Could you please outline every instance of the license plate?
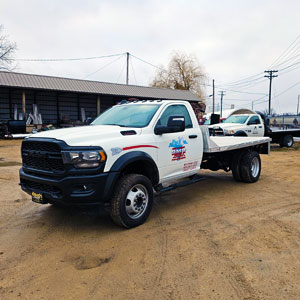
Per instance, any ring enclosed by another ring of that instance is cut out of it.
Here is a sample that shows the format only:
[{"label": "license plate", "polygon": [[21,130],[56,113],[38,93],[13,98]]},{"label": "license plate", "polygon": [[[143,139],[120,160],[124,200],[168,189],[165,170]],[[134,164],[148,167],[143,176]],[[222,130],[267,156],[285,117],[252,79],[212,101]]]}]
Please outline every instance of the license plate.
[{"label": "license plate", "polygon": [[43,196],[42,194],[38,193],[32,192],[32,201],[34,202],[43,204],[44,203]]}]

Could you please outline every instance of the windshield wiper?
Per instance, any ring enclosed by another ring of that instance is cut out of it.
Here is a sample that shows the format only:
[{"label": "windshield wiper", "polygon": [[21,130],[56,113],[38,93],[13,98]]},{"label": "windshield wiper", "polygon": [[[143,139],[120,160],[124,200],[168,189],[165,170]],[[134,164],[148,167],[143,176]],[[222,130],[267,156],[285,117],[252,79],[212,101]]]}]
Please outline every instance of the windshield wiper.
[{"label": "windshield wiper", "polygon": [[122,127],[129,127],[129,126],[117,124],[102,124],[105,125],[117,126]]}]

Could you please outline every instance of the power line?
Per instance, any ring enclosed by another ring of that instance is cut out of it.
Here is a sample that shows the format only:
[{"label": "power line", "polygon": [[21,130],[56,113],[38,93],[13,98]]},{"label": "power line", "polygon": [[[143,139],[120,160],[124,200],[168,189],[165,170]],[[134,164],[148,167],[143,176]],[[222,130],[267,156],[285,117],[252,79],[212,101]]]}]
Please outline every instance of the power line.
[{"label": "power line", "polygon": [[276,59],[275,60],[271,65],[269,68],[273,68],[277,62],[277,65],[280,61],[280,59],[282,59],[286,56],[288,52],[292,50],[299,42],[298,40],[300,37],[300,35],[298,35],[296,39],[292,42],[284,52]]},{"label": "power line", "polygon": [[[298,81],[298,82],[294,84],[285,90],[281,92],[280,93],[273,97],[273,99],[277,98],[285,93],[296,86],[300,84],[300,81]],[[267,96],[260,98],[256,100],[253,101],[257,104],[259,104],[264,103],[269,101],[270,100],[265,100],[258,102],[256,101],[258,101],[266,97]]]},{"label": "power line", "polygon": [[239,101],[244,102],[242,101],[246,102],[250,102],[255,101],[251,99],[247,99],[233,98],[227,98],[226,96],[226,100],[233,101]]},{"label": "power line", "polygon": [[[300,56],[300,54],[298,54],[282,62],[275,67],[279,68],[278,67],[285,64],[290,61],[295,59],[296,58]],[[300,49],[300,46],[299,47]]]},{"label": "power line", "polygon": [[137,82],[134,69],[133,66],[132,60],[130,58],[130,64],[133,75],[135,82],[136,86],[137,84]]},{"label": "power line", "polygon": [[97,73],[102,70],[108,66],[112,64],[121,58],[121,56],[119,56],[119,57],[112,61],[106,64],[100,68],[84,77],[83,79],[85,79]]},{"label": "power line", "polygon": [[280,96],[288,91],[296,86],[300,84],[300,81],[298,81],[298,82],[294,84],[282,92],[276,95],[274,98],[276,98]]},{"label": "power line", "polygon": [[147,61],[145,61],[145,60],[138,57],[132,54],[130,54],[130,55],[138,60],[139,60],[145,63],[146,64],[147,64],[153,67],[161,70],[162,71],[168,72],[163,68],[158,66],[157,66]]},{"label": "power line", "polygon": [[293,64],[283,68],[278,71],[282,71],[294,66],[300,64],[300,61],[297,62]]},{"label": "power line", "polygon": [[234,90],[225,88],[222,90],[227,91],[238,93],[247,94],[262,95],[267,95],[264,93],[248,92],[241,91],[237,90]]},{"label": "power line", "polygon": [[263,73],[260,73],[262,74],[258,74],[262,76],[255,78],[254,78],[250,80],[245,80],[238,82],[237,82],[233,84],[222,84],[218,86],[222,87],[224,86],[227,87],[225,86],[232,87],[237,87],[245,85],[248,85],[254,82],[262,79],[263,77],[262,78]]},{"label": "power line", "polygon": [[116,83],[119,83],[119,80],[124,70],[126,65],[126,61],[125,61],[122,68],[120,73],[117,79]]},{"label": "power line", "polygon": [[296,66],[298,67],[295,67],[291,69],[284,72],[281,72],[280,74],[281,76],[288,73],[293,71],[299,68],[300,66]]},{"label": "power line", "polygon": [[[281,61],[285,58],[286,58],[293,53],[294,53],[299,49],[298,45],[300,41],[300,39],[299,41],[300,35],[297,36],[297,37],[289,46],[273,63],[270,67],[270,68],[276,64],[278,65],[276,66],[283,65],[287,62],[292,60],[297,57],[299,56],[297,55],[291,58],[289,58],[284,61]],[[219,85],[220,87],[229,86],[229,87],[236,86],[247,85],[260,79],[256,77],[259,76],[264,73],[258,73],[256,74],[239,80]],[[290,67],[293,65],[289,66]]]},{"label": "power line", "polygon": [[116,54],[101,56],[86,57],[78,58],[62,58],[54,59],[50,58],[42,59],[31,59],[21,58],[9,59],[12,60],[16,61],[41,62],[48,62],[65,61],[74,61],[89,60],[106,58],[125,55],[124,54],[126,53],[122,53],[120,54]]},{"label": "power line", "polygon": [[260,73],[258,73],[254,75],[248,77],[235,81],[219,85],[220,86],[229,86],[239,84],[242,82],[252,80],[256,77],[263,74],[261,71]]}]

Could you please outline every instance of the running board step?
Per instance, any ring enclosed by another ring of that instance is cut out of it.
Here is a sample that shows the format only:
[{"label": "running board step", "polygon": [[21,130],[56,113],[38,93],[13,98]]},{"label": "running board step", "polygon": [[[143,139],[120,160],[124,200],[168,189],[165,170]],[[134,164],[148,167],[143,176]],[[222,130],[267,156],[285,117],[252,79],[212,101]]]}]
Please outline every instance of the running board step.
[{"label": "running board step", "polygon": [[197,182],[205,180],[205,178],[199,175],[195,175],[190,178],[192,179],[187,180],[177,183],[171,185],[167,187],[163,187],[160,183],[160,185],[156,187],[156,191],[159,192],[165,192],[173,190],[177,188],[183,187]]}]

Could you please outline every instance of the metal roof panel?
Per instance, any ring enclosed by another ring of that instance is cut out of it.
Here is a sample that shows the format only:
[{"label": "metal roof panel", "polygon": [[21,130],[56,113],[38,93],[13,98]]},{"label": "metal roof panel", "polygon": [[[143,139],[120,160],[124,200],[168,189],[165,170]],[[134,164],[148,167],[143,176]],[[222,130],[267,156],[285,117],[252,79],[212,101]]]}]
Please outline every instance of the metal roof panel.
[{"label": "metal roof panel", "polygon": [[133,97],[165,99],[179,99],[193,101],[199,101],[199,98],[195,94],[190,91],[148,87],[142,86],[118,84],[111,83],[76,79],[49,76],[19,73],[14,72],[0,71],[0,86],[8,86],[22,88],[28,88],[50,90],[76,92],[98,94],[115,95]]}]

